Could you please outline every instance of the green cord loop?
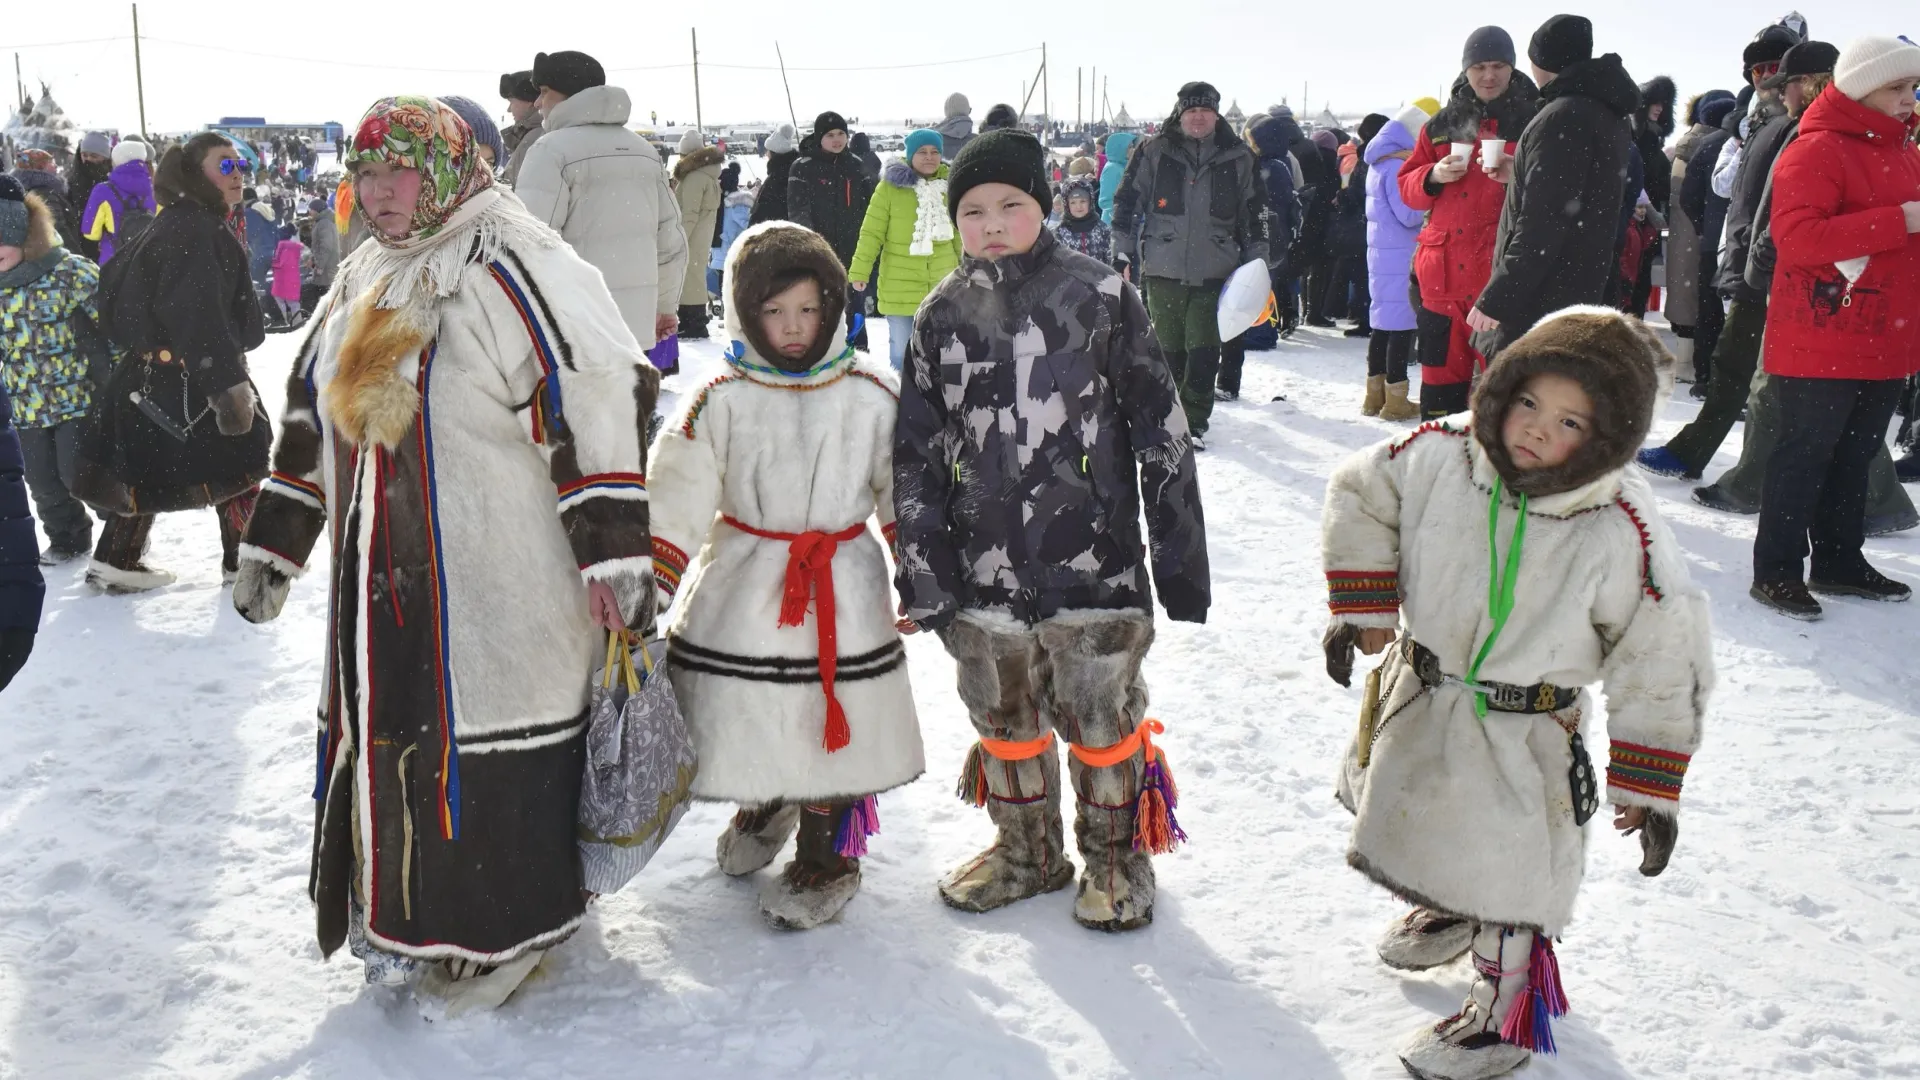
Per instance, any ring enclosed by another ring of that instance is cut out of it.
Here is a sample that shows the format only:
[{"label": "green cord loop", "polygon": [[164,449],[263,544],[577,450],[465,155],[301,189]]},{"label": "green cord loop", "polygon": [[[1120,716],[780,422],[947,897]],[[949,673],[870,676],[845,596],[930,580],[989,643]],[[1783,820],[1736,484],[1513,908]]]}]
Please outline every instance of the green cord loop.
[{"label": "green cord loop", "polygon": [[[1504,572],[1502,571],[1498,541],[1498,517],[1503,487],[1502,481],[1496,478],[1489,504],[1488,524],[1490,557],[1488,612],[1493,624],[1490,632],[1482,644],[1469,669],[1466,682],[1478,685],[1480,668],[1491,652],[1513,609],[1515,602],[1515,590],[1526,528],[1528,499],[1525,493],[1518,495],[1518,514],[1512,533]],[[1475,691],[1475,709],[1477,717],[1484,720],[1488,709],[1486,692]]]}]

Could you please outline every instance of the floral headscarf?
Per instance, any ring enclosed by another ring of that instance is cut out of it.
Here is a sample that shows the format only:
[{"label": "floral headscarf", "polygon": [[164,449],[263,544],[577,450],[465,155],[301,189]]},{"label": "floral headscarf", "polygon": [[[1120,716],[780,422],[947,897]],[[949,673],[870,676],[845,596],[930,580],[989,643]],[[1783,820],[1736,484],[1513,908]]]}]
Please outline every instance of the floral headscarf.
[{"label": "floral headscarf", "polygon": [[[391,247],[431,237],[441,229],[465,201],[495,184],[493,174],[476,152],[472,131],[453,109],[436,99],[414,95],[382,98],[368,110],[358,127],[345,163],[379,162],[420,171],[423,181],[412,219],[412,230],[407,238],[393,240],[374,227],[371,234],[383,245]],[[361,215],[373,226],[362,205]]]}]

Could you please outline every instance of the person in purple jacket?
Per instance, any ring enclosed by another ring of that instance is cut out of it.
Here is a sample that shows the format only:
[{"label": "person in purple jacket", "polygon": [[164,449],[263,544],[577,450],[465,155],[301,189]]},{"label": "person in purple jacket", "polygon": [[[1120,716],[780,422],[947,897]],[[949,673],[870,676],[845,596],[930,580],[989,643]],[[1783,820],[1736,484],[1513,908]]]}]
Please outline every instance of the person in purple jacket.
[{"label": "person in purple jacket", "polygon": [[149,148],[146,143],[128,137],[113,148],[111,159],[114,165],[107,179],[94,185],[81,219],[83,236],[99,244],[100,261],[103,265],[112,258],[117,246],[123,246],[151,221],[157,206],[148,162]]},{"label": "person in purple jacket", "polygon": [[1362,153],[1368,168],[1366,182],[1367,260],[1372,333],[1368,351],[1368,381],[1362,414],[1395,421],[1418,419],[1419,409],[1409,401],[1408,364],[1414,346],[1416,323],[1408,286],[1417,236],[1423,224],[1424,214],[1407,206],[1399,192],[1399,169],[1415,147],[1417,136],[1430,117],[1420,106],[1410,105],[1383,127]]}]

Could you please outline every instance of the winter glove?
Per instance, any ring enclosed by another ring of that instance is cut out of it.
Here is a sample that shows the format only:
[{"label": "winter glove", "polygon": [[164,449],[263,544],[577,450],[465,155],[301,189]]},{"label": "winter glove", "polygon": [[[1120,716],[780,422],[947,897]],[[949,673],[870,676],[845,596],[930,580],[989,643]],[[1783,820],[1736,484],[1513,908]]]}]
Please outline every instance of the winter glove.
[{"label": "winter glove", "polygon": [[208,399],[215,413],[216,424],[220,434],[228,436],[240,436],[250,433],[255,419],[256,398],[251,382],[242,382]]},{"label": "winter glove", "polygon": [[256,559],[242,559],[233,590],[233,602],[238,613],[248,621],[257,624],[267,622],[279,617],[290,589],[291,578],[270,563]]},{"label": "winter glove", "polygon": [[1660,875],[1667,866],[1676,843],[1678,830],[1677,817],[1662,811],[1647,809],[1642,826],[1627,831],[1627,836],[1639,831],[1643,857],[1640,872],[1645,876],[1652,877]]},{"label": "winter glove", "polygon": [[1350,623],[1331,623],[1322,639],[1326,660],[1326,670],[1330,678],[1343,687],[1350,687],[1354,663],[1354,655],[1358,642],[1358,629]]}]

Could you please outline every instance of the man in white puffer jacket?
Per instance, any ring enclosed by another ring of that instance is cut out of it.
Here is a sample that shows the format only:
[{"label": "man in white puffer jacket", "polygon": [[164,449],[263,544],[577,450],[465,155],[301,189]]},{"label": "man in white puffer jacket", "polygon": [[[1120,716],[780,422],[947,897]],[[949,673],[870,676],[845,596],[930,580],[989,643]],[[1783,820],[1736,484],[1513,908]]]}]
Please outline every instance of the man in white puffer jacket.
[{"label": "man in white puffer jacket", "polygon": [[558,230],[584,260],[600,270],[628,327],[646,347],[673,333],[690,250],[660,156],[647,141],[625,127],[632,109],[626,90],[607,86],[603,67],[587,54],[572,51],[536,55],[532,79],[541,94],[536,102],[545,119],[545,133],[527,154],[514,190],[533,215]]}]

